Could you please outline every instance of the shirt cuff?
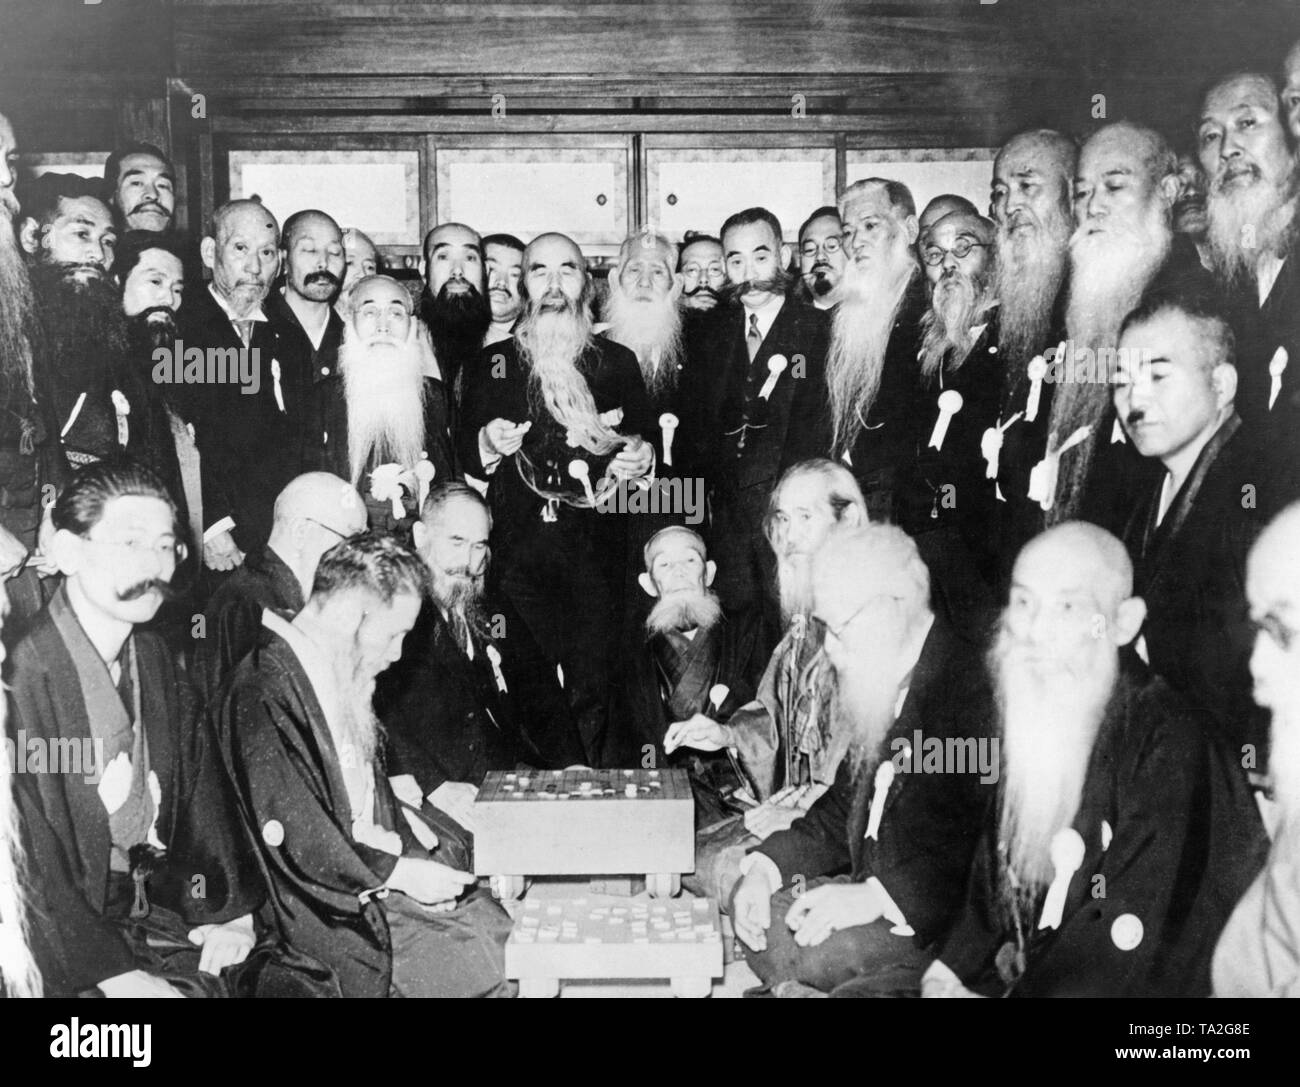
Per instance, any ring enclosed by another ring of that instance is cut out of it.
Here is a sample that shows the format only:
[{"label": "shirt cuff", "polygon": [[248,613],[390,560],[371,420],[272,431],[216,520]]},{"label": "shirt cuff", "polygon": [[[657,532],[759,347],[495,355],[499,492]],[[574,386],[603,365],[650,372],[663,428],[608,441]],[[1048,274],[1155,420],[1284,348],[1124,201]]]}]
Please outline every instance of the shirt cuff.
[{"label": "shirt cuff", "polygon": [[778,889],[784,885],[784,880],[777,864],[768,856],[760,852],[750,852],[742,859],[739,866],[739,872],[742,877],[747,875],[756,868],[769,877],[770,886]]},{"label": "shirt cuff", "polygon": [[216,522],[205,530],[203,536],[203,542],[205,545],[217,536],[223,533],[232,531],[235,526],[234,520],[230,517],[226,516]]},{"label": "shirt cuff", "polygon": [[485,428],[480,430],[478,437],[478,447],[480,459],[486,475],[493,474],[502,458],[501,454],[490,449],[485,440]]}]

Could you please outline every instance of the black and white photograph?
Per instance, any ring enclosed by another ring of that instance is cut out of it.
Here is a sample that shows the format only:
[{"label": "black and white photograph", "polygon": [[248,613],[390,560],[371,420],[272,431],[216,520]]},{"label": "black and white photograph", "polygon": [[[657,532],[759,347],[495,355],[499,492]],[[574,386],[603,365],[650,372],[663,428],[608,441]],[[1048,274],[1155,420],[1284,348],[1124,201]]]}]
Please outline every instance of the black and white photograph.
[{"label": "black and white photograph", "polygon": [[[554,1044],[580,1021],[546,998],[661,1000],[665,1020],[699,1025],[688,1001],[747,999],[717,1026],[720,1058],[790,999],[885,998],[861,1022],[880,1036],[963,1018],[978,1038],[1062,1022],[1041,998],[1095,998],[1078,1067],[1252,1064],[1271,1038],[1264,997],[1300,997],[1300,4],[1292,0],[655,0],[332,3],[325,0],[1,0],[0,5],[0,715],[0,995],[44,999],[23,1044],[50,1067],[102,1057],[139,1068],[217,1022],[237,1030],[267,1014],[252,998],[527,998]],[[370,1006],[367,1030],[420,1032],[423,1005]],[[830,1038],[846,1023],[813,1011],[774,1020]],[[1020,999],[974,1022],[942,998]],[[157,1001],[220,997],[213,1014]]]}]

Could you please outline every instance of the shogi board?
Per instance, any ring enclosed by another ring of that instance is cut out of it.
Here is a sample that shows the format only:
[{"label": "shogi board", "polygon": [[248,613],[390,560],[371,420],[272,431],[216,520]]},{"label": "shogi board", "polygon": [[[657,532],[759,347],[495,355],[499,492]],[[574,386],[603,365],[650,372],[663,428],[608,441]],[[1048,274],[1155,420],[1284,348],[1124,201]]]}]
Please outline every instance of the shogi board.
[{"label": "shogi board", "polygon": [[579,898],[523,901],[505,948],[505,974],[510,979],[559,979],[720,978],[723,974],[722,940],[716,903],[703,898],[662,901],[630,901],[619,905],[597,904],[598,900]]},{"label": "shogi board", "polygon": [[569,875],[680,874],[694,870],[694,803],[685,769],[669,768],[661,770],[587,770],[515,772],[488,772],[473,806],[475,875]]}]

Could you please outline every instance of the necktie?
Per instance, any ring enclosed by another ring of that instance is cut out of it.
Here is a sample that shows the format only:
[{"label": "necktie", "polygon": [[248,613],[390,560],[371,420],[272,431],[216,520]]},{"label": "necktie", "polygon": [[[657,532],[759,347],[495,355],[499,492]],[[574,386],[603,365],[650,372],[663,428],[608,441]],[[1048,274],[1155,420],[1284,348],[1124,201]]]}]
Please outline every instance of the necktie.
[{"label": "necktie", "polygon": [[759,331],[757,314],[749,313],[749,326],[746,338],[746,343],[749,359],[752,364],[762,343],[762,337]]},{"label": "necktie", "polygon": [[247,347],[251,340],[254,322],[251,320],[240,320],[234,322],[235,328],[244,346]]}]

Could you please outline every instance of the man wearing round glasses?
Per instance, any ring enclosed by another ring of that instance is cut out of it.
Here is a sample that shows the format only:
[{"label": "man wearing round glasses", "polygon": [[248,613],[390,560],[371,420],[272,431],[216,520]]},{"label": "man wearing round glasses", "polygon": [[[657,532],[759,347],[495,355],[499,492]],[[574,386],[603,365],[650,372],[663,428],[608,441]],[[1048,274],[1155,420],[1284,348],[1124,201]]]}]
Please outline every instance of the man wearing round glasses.
[{"label": "man wearing round glasses", "polygon": [[843,227],[838,211],[834,206],[826,206],[815,211],[799,230],[800,282],[807,301],[819,309],[831,310],[839,301],[838,289],[844,273],[845,257],[841,235]]}]

